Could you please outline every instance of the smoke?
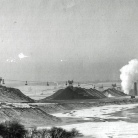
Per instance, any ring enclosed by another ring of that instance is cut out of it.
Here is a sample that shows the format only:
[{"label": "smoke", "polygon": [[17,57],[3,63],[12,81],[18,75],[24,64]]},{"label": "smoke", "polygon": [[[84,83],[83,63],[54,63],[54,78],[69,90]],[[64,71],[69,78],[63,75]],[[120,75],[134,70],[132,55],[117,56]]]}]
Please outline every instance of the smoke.
[{"label": "smoke", "polygon": [[138,81],[138,60],[136,59],[132,59],[134,60],[129,61],[129,63],[121,68],[120,70],[121,74],[120,73],[120,78],[122,82],[121,81],[122,90],[125,92],[123,93],[129,94],[129,92],[132,87],[134,83],[134,82]]}]

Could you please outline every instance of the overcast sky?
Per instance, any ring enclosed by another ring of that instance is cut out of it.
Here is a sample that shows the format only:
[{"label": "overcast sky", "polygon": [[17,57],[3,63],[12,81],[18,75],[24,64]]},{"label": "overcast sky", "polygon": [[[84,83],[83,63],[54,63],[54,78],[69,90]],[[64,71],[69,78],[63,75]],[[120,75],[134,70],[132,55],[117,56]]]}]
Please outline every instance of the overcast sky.
[{"label": "overcast sky", "polygon": [[90,80],[96,80],[119,79],[119,69],[131,59],[138,58],[138,0],[1,0],[0,3],[0,63],[1,61],[0,70],[0,75],[7,79],[36,80],[42,80],[51,81],[72,79],[81,81]]}]

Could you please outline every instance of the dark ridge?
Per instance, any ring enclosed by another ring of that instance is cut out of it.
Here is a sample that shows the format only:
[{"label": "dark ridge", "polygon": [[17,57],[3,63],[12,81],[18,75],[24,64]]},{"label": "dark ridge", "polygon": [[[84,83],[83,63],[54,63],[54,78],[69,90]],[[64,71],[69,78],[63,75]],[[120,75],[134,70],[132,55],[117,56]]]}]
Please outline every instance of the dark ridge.
[{"label": "dark ridge", "polygon": [[92,89],[87,89],[87,90],[90,94],[95,95],[101,98],[106,98],[106,96],[99,91],[95,89],[90,88]]},{"label": "dark ridge", "polygon": [[11,88],[4,86],[0,86],[0,102],[34,102],[34,100],[27,96],[22,93],[19,89]]},{"label": "dark ridge", "polygon": [[54,124],[62,121],[58,118],[48,114],[43,110],[42,110],[39,108],[1,108],[0,111],[0,122],[2,122],[8,120],[18,120],[24,125],[28,127],[39,126],[43,126],[47,124],[50,125],[54,125]]},{"label": "dark ridge", "polygon": [[56,97],[57,96],[61,93],[63,93],[61,92],[65,89],[61,89],[59,90],[52,95],[47,98],[52,99],[52,97]]},{"label": "dark ridge", "polygon": [[64,88],[66,89],[61,89],[56,92],[52,95],[41,100],[39,101],[42,102],[43,102],[47,100],[66,100],[81,99],[97,99],[106,98],[106,96],[99,91],[98,91],[94,89],[86,89],[78,87],[69,87],[71,86]]},{"label": "dark ridge", "polygon": [[117,90],[114,88],[110,88],[108,89],[103,91],[103,93],[106,97],[109,93],[111,96],[118,97],[123,96],[127,96],[127,94],[126,94],[121,91]]}]

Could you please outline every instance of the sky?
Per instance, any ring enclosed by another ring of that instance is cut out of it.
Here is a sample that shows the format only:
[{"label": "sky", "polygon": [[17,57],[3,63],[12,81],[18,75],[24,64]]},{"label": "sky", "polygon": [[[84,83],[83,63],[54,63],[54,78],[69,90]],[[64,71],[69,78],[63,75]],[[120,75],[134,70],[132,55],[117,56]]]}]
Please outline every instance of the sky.
[{"label": "sky", "polygon": [[6,79],[31,80],[44,81],[65,81],[63,80],[73,79],[77,81],[109,80],[119,79],[120,74],[119,69],[126,64],[132,59],[138,58],[138,5],[138,0],[1,0],[0,4],[0,76]]}]

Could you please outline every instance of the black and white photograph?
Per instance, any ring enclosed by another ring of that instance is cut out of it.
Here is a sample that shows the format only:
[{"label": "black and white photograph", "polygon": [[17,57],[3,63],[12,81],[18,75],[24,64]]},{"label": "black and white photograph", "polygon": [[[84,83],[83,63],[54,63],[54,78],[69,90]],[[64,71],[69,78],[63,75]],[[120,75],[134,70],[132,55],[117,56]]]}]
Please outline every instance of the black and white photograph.
[{"label": "black and white photograph", "polygon": [[0,0],[0,138],[138,138],[138,0]]}]

